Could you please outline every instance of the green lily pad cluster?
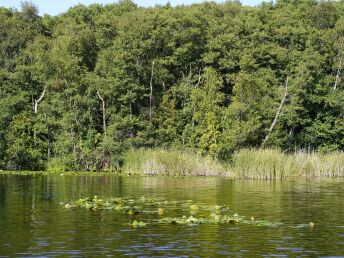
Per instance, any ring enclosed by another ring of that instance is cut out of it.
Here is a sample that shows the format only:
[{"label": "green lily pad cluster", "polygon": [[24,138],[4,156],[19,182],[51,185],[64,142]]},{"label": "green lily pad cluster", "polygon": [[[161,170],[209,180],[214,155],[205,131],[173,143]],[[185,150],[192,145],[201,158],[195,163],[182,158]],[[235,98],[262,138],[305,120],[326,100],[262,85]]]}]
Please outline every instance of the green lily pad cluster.
[{"label": "green lily pad cluster", "polygon": [[199,217],[197,218],[192,216],[192,215],[188,217],[184,215],[180,218],[176,218],[166,217],[159,219],[159,223],[162,224],[173,224],[182,225],[205,224],[248,224],[260,226],[268,226],[273,227],[281,225],[281,223],[276,223],[265,220],[253,220],[255,219],[247,220],[245,217],[234,214],[233,216],[225,215],[220,215],[211,213],[208,217]]},{"label": "green lily pad cluster", "polygon": [[129,223],[130,225],[131,226],[135,228],[142,227],[144,227],[148,224],[142,221],[139,221],[135,220]]},{"label": "green lily pad cluster", "polygon": [[[227,206],[217,205],[196,204],[192,200],[180,201],[172,201],[156,198],[148,198],[144,197],[136,198],[114,198],[104,199],[94,196],[91,198],[81,198],[73,202],[64,204],[64,207],[68,209],[73,208],[83,208],[91,210],[113,210],[136,219],[130,221],[129,225],[135,228],[145,227],[149,224],[193,225],[204,224],[243,224],[261,226],[268,226],[272,227],[281,225],[281,223],[276,223],[265,220],[256,219],[252,217],[249,219],[232,212]],[[148,221],[143,222],[137,219],[140,215]],[[189,215],[183,215],[179,217],[171,216],[166,215],[175,215],[180,213]]]},{"label": "green lily pad cluster", "polygon": [[176,203],[172,202],[164,201],[160,199],[147,198],[143,197],[135,199],[125,198],[114,198],[106,199],[99,198],[96,195],[91,198],[87,197],[88,198],[81,198],[73,202],[64,204],[64,208],[84,208],[94,210],[112,210],[121,211],[126,214],[131,215],[142,213],[153,213],[162,214],[165,209],[161,207],[169,204],[173,205]]}]

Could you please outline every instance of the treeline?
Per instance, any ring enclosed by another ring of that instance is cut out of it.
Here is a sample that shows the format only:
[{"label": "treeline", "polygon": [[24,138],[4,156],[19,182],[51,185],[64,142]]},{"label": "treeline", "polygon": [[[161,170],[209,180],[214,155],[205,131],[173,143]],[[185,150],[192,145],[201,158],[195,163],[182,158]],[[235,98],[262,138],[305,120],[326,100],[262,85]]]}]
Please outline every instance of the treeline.
[{"label": "treeline", "polygon": [[121,167],[123,152],[133,148],[192,148],[203,154],[227,160],[237,149],[255,147],[276,147],[286,151],[308,149],[326,152],[344,149],[344,86],[342,80],[344,61],[344,2],[283,0],[272,3],[264,3],[257,7],[246,7],[235,1],[221,4],[209,3],[172,7],[168,4],[151,8],[142,8],[128,0],[124,0],[117,3],[106,5],[75,6],[59,16],[39,16],[37,7],[29,2],[23,2],[21,10],[0,8],[0,170],[35,170],[60,165],[67,170],[115,170]]}]

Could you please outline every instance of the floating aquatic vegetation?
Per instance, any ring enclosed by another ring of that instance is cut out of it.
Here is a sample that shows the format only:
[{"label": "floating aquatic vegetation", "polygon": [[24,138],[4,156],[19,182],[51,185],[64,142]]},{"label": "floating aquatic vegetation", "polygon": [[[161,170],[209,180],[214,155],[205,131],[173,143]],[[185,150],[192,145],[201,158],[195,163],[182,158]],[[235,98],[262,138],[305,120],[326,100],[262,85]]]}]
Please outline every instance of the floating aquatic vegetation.
[{"label": "floating aquatic vegetation", "polygon": [[[252,217],[249,219],[232,212],[227,206],[219,205],[208,205],[200,203],[196,204],[192,200],[180,201],[170,201],[159,198],[149,198],[145,197],[135,198],[114,198],[104,199],[94,196],[91,198],[81,198],[73,202],[64,204],[64,207],[68,209],[75,208],[83,208],[93,210],[112,210],[123,213],[125,215],[130,217],[135,216],[135,219],[128,224],[134,228],[144,227],[148,224],[143,221],[135,220],[142,215],[142,219],[146,219],[149,214],[149,221],[156,224],[187,225],[212,224],[241,224],[274,227],[281,225],[281,223],[277,223],[264,220],[256,219]],[[190,213],[190,216],[177,216],[175,217],[163,216],[167,213],[177,215],[175,214],[182,213]]]},{"label": "floating aquatic vegetation", "polygon": [[139,221],[135,220],[131,222],[130,221],[129,225],[135,228],[142,227],[146,227],[147,223],[146,223],[142,221]]},{"label": "floating aquatic vegetation", "polygon": [[158,220],[158,223],[161,224],[176,224],[180,225],[191,224],[202,224],[206,222],[207,221],[203,218],[195,218],[192,216],[188,217],[184,216],[180,218],[177,218],[165,217]]},{"label": "floating aquatic vegetation", "polygon": [[163,215],[165,211],[166,210],[162,208],[158,208],[158,213],[159,215]]},{"label": "floating aquatic vegetation", "polygon": [[192,210],[195,211],[199,209],[197,205],[195,204],[194,204],[189,207],[191,211]]},{"label": "floating aquatic vegetation", "polygon": [[313,229],[315,226],[316,225],[312,222],[307,223],[309,224],[300,224],[294,227],[296,229]]},{"label": "floating aquatic vegetation", "polygon": [[[99,198],[96,195],[91,198],[88,197],[79,199],[70,203],[65,204],[65,208],[83,208],[97,210],[112,210],[123,211],[129,215],[136,214],[143,212],[147,212],[151,213],[153,211],[149,208],[156,208],[154,213],[163,213],[165,209],[161,207],[171,204],[167,201],[164,201],[160,199],[146,198],[144,197],[136,199],[118,198],[111,198],[106,200]],[[149,209],[144,210],[144,208],[148,208]],[[171,203],[172,205],[175,203]]]}]

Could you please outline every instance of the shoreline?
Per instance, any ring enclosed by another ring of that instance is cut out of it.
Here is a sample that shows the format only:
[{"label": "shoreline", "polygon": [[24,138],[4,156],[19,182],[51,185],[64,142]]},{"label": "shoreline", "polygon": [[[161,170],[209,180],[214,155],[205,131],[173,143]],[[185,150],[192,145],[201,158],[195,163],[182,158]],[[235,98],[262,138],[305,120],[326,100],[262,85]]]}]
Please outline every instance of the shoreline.
[{"label": "shoreline", "polygon": [[306,176],[293,176],[282,178],[272,178],[268,179],[260,178],[253,178],[247,177],[247,178],[222,175],[223,176],[209,176],[185,175],[183,176],[179,175],[173,176],[154,174],[156,175],[142,174],[126,174],[115,172],[105,172],[83,171],[69,171],[65,172],[53,171],[0,171],[0,175],[32,176],[86,176],[95,177],[108,176],[123,177],[127,178],[134,177],[160,178],[179,179],[185,178],[186,179],[196,178],[223,179],[233,180],[252,181],[270,181],[274,182],[279,181],[306,181],[310,180],[313,181],[334,180],[338,180],[343,179],[344,181],[344,176],[333,177],[321,176],[316,177]]},{"label": "shoreline", "polygon": [[225,162],[206,156],[201,155],[189,150],[140,149],[134,149],[128,151],[124,157],[124,162],[120,170],[112,171],[110,167],[108,171],[68,171],[50,168],[46,170],[36,171],[12,171],[0,170],[0,174],[19,175],[52,175],[69,176],[73,175],[84,176],[122,176],[126,177],[135,176],[158,176],[170,178],[195,177],[218,178],[222,178],[248,180],[287,180],[310,179],[344,178],[344,153],[340,152],[324,154],[320,153],[299,151],[291,154],[287,154],[275,149],[243,149],[233,154],[230,162]]}]

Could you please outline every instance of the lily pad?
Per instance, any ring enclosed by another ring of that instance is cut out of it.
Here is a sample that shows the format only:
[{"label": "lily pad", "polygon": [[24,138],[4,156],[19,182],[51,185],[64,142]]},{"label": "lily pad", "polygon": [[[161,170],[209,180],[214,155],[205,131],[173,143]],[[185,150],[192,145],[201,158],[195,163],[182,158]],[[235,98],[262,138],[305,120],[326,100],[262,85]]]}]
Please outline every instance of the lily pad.
[{"label": "lily pad", "polygon": [[131,222],[130,225],[131,226],[135,228],[142,227],[146,227],[147,224],[145,222],[141,221],[139,221],[135,220]]}]

